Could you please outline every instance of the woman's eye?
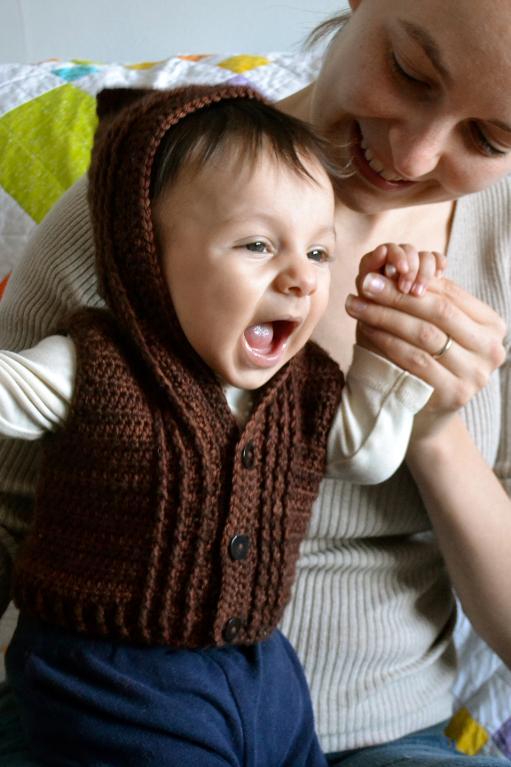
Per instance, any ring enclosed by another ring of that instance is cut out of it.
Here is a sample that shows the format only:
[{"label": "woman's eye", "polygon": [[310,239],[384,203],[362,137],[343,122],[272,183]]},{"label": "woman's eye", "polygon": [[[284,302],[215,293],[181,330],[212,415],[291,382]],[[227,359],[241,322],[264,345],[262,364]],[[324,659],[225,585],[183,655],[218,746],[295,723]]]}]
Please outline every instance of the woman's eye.
[{"label": "woman's eye", "polygon": [[471,124],[471,131],[472,137],[478,149],[487,157],[498,157],[509,154],[504,150],[500,150],[491,143],[479,125],[475,122]]},{"label": "woman's eye", "polygon": [[246,243],[244,246],[246,249],[252,252],[259,253],[263,254],[271,252],[271,248],[266,242],[262,241],[253,241],[255,242]]},{"label": "woman's eye", "polygon": [[331,258],[328,252],[322,248],[314,248],[308,252],[307,256],[309,259],[319,263],[325,263],[331,261]]},{"label": "woman's eye", "polygon": [[404,68],[400,63],[398,59],[392,51],[390,55],[390,60],[392,68],[394,72],[400,79],[404,80],[408,83],[418,86],[421,86],[429,88],[429,84],[427,81],[413,75]]}]

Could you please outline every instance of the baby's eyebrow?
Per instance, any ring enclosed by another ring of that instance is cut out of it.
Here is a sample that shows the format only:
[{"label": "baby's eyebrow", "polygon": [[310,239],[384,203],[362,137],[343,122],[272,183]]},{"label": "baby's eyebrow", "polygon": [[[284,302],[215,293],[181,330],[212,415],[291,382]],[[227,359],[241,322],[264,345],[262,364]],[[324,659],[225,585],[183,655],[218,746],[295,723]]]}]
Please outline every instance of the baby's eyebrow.
[{"label": "baby's eyebrow", "polygon": [[337,238],[337,232],[335,226],[331,225],[327,225],[329,226],[324,226],[319,228],[317,231],[318,235],[322,236],[327,235],[333,235],[334,240],[338,239]]},{"label": "baby's eyebrow", "polygon": [[238,213],[234,213],[228,216],[224,219],[224,223],[227,224],[245,223],[248,219],[252,222],[259,220],[264,223],[270,222],[274,220],[274,216],[270,213],[251,209],[249,210],[243,210]]}]

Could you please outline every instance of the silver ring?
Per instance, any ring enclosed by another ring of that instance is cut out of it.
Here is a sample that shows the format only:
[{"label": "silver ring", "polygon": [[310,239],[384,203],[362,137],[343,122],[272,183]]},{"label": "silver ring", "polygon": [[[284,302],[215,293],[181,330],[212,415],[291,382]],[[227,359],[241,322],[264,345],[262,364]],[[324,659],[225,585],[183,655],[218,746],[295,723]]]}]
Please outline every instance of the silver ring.
[{"label": "silver ring", "polygon": [[445,342],[439,351],[431,355],[434,359],[438,359],[447,353],[451,347],[453,342],[451,336],[447,334]]}]

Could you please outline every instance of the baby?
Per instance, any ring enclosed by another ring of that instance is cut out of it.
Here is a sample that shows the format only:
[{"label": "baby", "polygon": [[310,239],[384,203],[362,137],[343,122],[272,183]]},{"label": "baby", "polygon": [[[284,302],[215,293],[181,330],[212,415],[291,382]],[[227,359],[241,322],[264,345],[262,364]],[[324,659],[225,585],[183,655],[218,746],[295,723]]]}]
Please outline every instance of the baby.
[{"label": "baby", "polygon": [[[172,765],[283,767],[327,765],[317,740],[306,682],[294,652],[277,627],[292,587],[296,562],[319,485],[324,475],[373,484],[390,476],[403,460],[414,416],[432,394],[428,385],[358,345],[345,383],[338,366],[309,339],[327,304],[335,247],[333,175],[323,144],[305,125],[275,110],[250,89],[232,86],[199,86],[144,96],[111,118],[97,134],[89,176],[89,199],[96,244],[98,281],[107,309],[86,309],[71,318],[62,332],[21,353],[3,352],[0,361],[0,428],[5,436],[44,440],[34,524],[15,567],[14,595],[21,617],[5,661],[35,758],[45,764]],[[384,245],[362,262],[396,275],[405,290],[426,282],[438,265],[435,255]]]}]

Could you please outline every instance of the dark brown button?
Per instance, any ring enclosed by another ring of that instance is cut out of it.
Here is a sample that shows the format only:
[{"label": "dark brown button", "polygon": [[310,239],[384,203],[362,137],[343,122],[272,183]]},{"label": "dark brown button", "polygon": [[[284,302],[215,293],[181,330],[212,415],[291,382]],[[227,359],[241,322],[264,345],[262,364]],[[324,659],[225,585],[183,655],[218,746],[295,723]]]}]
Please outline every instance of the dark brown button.
[{"label": "dark brown button", "polygon": [[250,544],[250,540],[248,536],[244,535],[235,535],[231,540],[229,544],[229,552],[232,559],[236,561],[245,560],[248,555]]},{"label": "dark brown button", "polygon": [[233,642],[239,633],[242,627],[242,623],[241,618],[233,617],[228,620],[224,626],[222,634],[225,641],[229,643]]},{"label": "dark brown button", "polygon": [[255,460],[255,450],[254,446],[252,442],[248,442],[243,449],[242,454],[242,461],[245,468],[250,469],[254,466]]}]

